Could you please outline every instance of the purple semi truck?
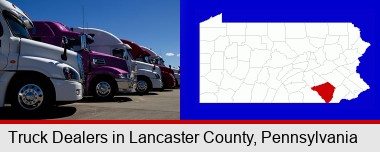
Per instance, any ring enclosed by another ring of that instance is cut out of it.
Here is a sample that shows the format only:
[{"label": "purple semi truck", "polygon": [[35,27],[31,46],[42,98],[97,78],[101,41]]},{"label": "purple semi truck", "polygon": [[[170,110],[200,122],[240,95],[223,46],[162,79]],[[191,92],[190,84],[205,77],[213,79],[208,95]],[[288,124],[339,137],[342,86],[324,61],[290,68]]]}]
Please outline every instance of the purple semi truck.
[{"label": "purple semi truck", "polygon": [[[81,55],[83,60],[83,65],[85,80],[85,88],[84,95],[88,95],[103,99],[109,99],[114,97],[115,93],[121,92],[119,93],[135,92],[136,86],[136,80],[133,73],[126,63],[125,59],[90,50],[86,47],[88,49],[80,49],[80,46],[86,45],[93,42],[93,38],[89,35],[82,33],[74,32],[64,25],[58,22],[42,21],[33,21],[34,27],[30,32],[33,39],[34,40],[54,45],[61,47],[62,43],[62,37],[67,37],[69,48],[74,51],[75,51]],[[114,53],[122,55],[124,50]]]}]

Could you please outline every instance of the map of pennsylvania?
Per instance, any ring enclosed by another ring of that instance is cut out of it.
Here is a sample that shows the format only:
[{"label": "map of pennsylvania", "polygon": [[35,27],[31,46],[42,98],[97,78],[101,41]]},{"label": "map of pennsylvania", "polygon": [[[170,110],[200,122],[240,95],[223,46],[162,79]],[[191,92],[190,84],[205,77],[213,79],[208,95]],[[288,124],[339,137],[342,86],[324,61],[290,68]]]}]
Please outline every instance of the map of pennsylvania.
[{"label": "map of pennsylvania", "polygon": [[359,58],[363,55],[370,44],[362,40],[359,29],[351,23],[222,23],[222,14],[200,23],[200,103],[338,103],[344,99],[351,100],[356,98],[364,91],[369,90],[369,86],[360,76],[356,69],[360,63]]}]

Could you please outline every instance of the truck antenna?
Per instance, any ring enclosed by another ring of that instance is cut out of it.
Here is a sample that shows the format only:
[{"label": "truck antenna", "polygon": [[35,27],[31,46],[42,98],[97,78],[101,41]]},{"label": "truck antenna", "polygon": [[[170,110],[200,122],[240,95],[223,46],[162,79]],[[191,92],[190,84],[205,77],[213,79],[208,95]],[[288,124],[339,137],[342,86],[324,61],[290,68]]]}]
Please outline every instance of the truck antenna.
[{"label": "truck antenna", "polygon": [[85,22],[85,9],[83,4],[82,7],[82,22],[83,32],[84,34]]}]

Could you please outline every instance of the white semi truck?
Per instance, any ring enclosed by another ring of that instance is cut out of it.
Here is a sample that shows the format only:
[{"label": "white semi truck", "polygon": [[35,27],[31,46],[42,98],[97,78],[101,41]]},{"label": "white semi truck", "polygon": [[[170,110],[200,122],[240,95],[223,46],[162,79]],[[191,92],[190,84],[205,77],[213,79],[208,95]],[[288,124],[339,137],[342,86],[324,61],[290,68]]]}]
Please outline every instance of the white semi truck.
[{"label": "white semi truck", "polygon": [[163,85],[161,78],[161,70],[157,67],[152,64],[146,63],[140,61],[134,60],[130,52],[131,47],[129,45],[125,44],[117,37],[111,33],[106,31],[94,28],[82,28],[79,27],[75,28],[71,28],[76,32],[83,32],[93,36],[94,42],[88,46],[93,50],[103,53],[116,56],[113,50],[117,48],[125,48],[125,55],[128,65],[136,65],[137,75],[137,83],[136,92],[144,94],[148,93],[152,89],[162,89]]},{"label": "white semi truck", "polygon": [[[33,24],[27,15],[13,4],[5,0],[1,0],[0,3],[0,76],[0,107],[3,107],[6,103],[10,103],[12,107],[22,112],[32,113],[35,112],[41,112],[46,110],[57,101],[76,101],[82,99],[83,87],[81,82],[83,71],[81,57],[76,53],[67,49],[31,40],[28,29],[33,28]],[[67,45],[67,39],[63,37],[63,43]]]}]

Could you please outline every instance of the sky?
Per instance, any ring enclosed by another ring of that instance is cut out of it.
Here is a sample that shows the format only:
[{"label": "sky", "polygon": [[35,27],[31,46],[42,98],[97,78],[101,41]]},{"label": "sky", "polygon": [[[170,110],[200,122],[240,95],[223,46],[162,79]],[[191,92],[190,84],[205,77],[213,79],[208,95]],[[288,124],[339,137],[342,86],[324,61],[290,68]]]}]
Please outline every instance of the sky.
[{"label": "sky", "polygon": [[83,27],[83,14],[82,7],[84,7],[84,26],[86,27],[102,29],[112,33],[118,37],[132,41],[140,45],[150,48],[163,57],[167,66],[170,65],[176,67],[180,65],[180,4],[179,0],[92,0],[64,0],[60,1],[54,0],[9,0],[29,15],[32,20],[58,21],[69,27]]}]

